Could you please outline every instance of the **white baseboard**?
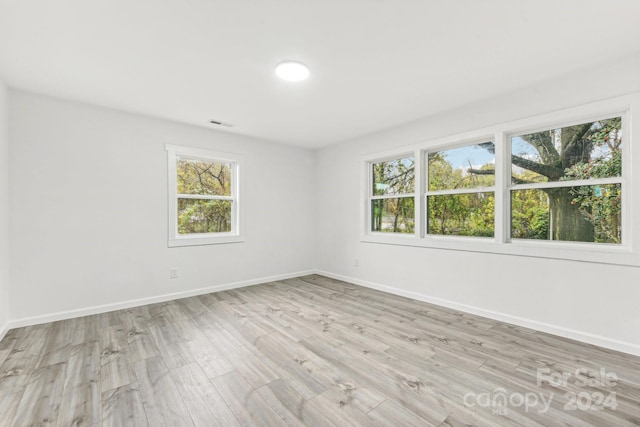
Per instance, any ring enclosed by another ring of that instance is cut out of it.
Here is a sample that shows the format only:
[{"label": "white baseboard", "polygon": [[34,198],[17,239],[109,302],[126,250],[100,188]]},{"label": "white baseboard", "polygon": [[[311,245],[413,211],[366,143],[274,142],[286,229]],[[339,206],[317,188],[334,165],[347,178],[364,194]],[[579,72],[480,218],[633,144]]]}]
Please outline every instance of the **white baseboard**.
[{"label": "white baseboard", "polygon": [[107,312],[178,299],[220,291],[239,288],[313,274],[318,274],[331,278],[433,304],[536,330],[622,352],[640,356],[640,345],[633,343],[617,340],[598,335],[520,317],[484,309],[411,291],[407,291],[392,287],[351,277],[320,270],[310,270],[253,279],[192,290],[121,302],[91,307],[11,320],[0,328],[0,341],[10,329]]},{"label": "white baseboard", "polygon": [[0,327],[0,342],[6,336],[7,332],[11,329],[10,324],[8,321],[7,323],[6,323]]},{"label": "white baseboard", "polygon": [[302,276],[316,273],[313,271],[301,271],[285,274],[258,278],[249,280],[230,283],[192,290],[167,294],[151,297],[125,301],[73,310],[52,313],[38,316],[28,317],[10,320],[0,331],[0,340],[9,329],[63,320],[108,312],[178,299],[226,290],[239,288]]},{"label": "white baseboard", "polygon": [[598,335],[533,320],[472,306],[411,291],[407,291],[392,287],[351,277],[318,270],[316,274],[370,288],[413,299],[453,309],[512,324],[559,336],[618,351],[634,355],[640,356],[640,345],[634,343],[617,340]]}]

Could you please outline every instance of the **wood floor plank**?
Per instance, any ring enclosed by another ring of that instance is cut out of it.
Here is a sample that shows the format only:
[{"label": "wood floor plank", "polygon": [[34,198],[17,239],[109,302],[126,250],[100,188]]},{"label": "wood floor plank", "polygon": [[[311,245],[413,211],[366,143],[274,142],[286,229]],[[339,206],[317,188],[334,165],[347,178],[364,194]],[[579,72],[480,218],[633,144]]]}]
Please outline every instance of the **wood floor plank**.
[{"label": "wood floor plank", "polygon": [[214,321],[218,322],[230,331],[236,332],[242,336],[248,342],[253,342],[260,337],[268,334],[273,331],[273,327],[266,327],[250,318],[247,312],[247,307],[245,304],[233,306],[224,301],[213,304],[209,313],[214,319]]},{"label": "wood floor plank", "polygon": [[[181,316],[179,320],[171,321],[162,314],[154,317],[152,322],[148,326],[158,352],[169,369],[173,369],[182,366],[184,366],[195,361],[194,357],[184,345],[184,342],[176,330],[174,325],[184,320]],[[168,307],[165,303],[164,307]]]},{"label": "wood floor plank", "polygon": [[175,324],[175,328],[177,332],[183,339],[185,346],[206,374],[208,378],[212,379],[218,376],[232,371],[233,367],[228,358],[226,353],[212,343],[193,319],[189,319]]},{"label": "wood floor plank", "polygon": [[71,350],[67,368],[70,374],[66,376],[63,395],[60,404],[58,420],[58,426],[90,426],[100,423],[102,416],[102,407],[100,383],[100,362],[101,358],[99,342],[95,341],[88,341],[87,343],[74,346]]},{"label": "wood floor plank", "polygon": [[[252,343],[244,342],[237,332],[232,334],[228,329],[211,328],[207,328],[202,331],[216,349],[219,349],[237,372],[255,388],[262,386],[278,378],[278,376],[269,365],[270,365],[268,358],[259,354],[258,350],[254,347]],[[225,324],[225,327],[234,330],[232,326]]]},{"label": "wood floor plank", "polygon": [[363,387],[357,387],[348,382],[340,382],[321,394],[323,398],[341,407],[351,406],[361,413],[368,413],[382,403],[386,398],[381,393],[375,392]]},{"label": "wood floor plank", "polygon": [[185,321],[186,320],[196,317],[201,314],[209,310],[209,307],[203,303],[197,298],[184,298],[175,301],[177,307],[183,312],[186,317]]},{"label": "wood floor plank", "polygon": [[161,316],[166,319],[171,323],[182,321],[188,319],[188,315],[182,311],[178,304],[174,301],[168,301],[160,303],[150,305],[148,306],[150,317],[155,318]]},{"label": "wood floor plank", "polygon": [[337,426],[349,425],[360,426],[364,426],[369,425],[369,417],[359,408],[350,404],[344,404],[344,400],[336,402],[329,399],[324,395],[319,395],[305,402],[304,407],[304,411],[313,413],[315,418],[321,413],[324,419],[321,425],[327,424]]},{"label": "wood floor plank", "polygon": [[197,296],[196,298],[206,306],[208,307],[212,304],[218,301],[222,301],[223,300],[219,293],[208,293],[210,294],[205,294]]},{"label": "wood floor plank", "polygon": [[205,374],[198,364],[193,363],[172,370],[172,376],[179,392],[195,425],[203,427],[211,427],[216,426],[227,427],[240,426],[240,424],[222,397],[212,384],[210,380]]},{"label": "wood floor plank", "polygon": [[13,348],[15,344],[18,339],[18,337],[16,336],[14,331],[18,331],[24,328],[20,328],[18,329],[14,329],[9,331],[1,341],[0,339],[0,351],[2,351],[6,350],[11,351]]},{"label": "wood floor plank", "polygon": [[380,404],[369,412],[368,416],[372,425],[383,427],[394,425],[400,425],[408,427],[421,427],[429,424],[427,421],[419,417],[414,413],[408,410],[402,405],[392,400],[386,400]]},{"label": "wood floor plank", "polygon": [[15,416],[18,408],[24,392],[22,392],[0,395],[0,425],[5,426],[9,426],[13,424],[18,423]]},{"label": "wood floor plank", "polygon": [[124,328],[126,332],[127,342],[127,351],[132,362],[134,362],[160,355],[160,352],[152,335],[149,329],[149,324],[151,317],[147,307],[137,307],[137,308],[126,310],[124,317]]},{"label": "wood floor plank", "polygon": [[[0,343],[0,426],[41,425],[78,426],[190,426],[194,425],[305,426],[437,425],[444,426],[640,426],[640,358],[528,329],[316,275],[308,276],[11,330]],[[566,410],[567,393],[615,394],[616,408]],[[517,405],[495,407],[468,400],[484,395],[490,402],[497,392],[518,397],[530,393],[550,399],[548,408],[539,402],[527,410]],[[537,373],[542,368],[557,374],[570,374],[574,380],[565,385],[537,384]],[[601,370],[618,375],[614,385],[578,385],[575,380],[598,380]]]},{"label": "wood floor plank", "polygon": [[[101,354],[100,366],[101,392],[116,388],[131,383],[136,380],[133,370],[133,361],[128,357],[126,332],[123,325],[114,325],[102,329],[100,342]],[[112,317],[106,317],[102,319],[112,319]]]},{"label": "wood floor plank", "polygon": [[349,349],[345,346],[341,347],[339,351],[335,351],[313,341],[304,341],[304,344],[327,360],[331,362],[350,379],[349,383],[360,383],[363,387],[375,390],[385,390],[385,395],[401,401],[413,411],[430,422],[436,424],[440,423],[448,416],[449,412],[441,402],[429,395],[420,394],[409,384],[404,384],[396,379],[386,375],[382,372],[380,366],[366,358],[358,352]]},{"label": "wood floor plank", "polygon": [[8,349],[0,350],[0,368],[2,367],[3,363],[4,363],[11,353],[12,349],[10,348],[6,348]]},{"label": "wood floor plank", "polygon": [[98,325],[99,330],[103,330],[110,327],[115,326],[121,326],[123,323],[123,317],[124,313],[121,311],[111,311],[109,312],[102,313],[95,315],[96,319],[95,320]]},{"label": "wood floor plank", "polygon": [[[63,362],[68,360],[72,344],[74,340],[74,325],[80,322],[76,319],[70,319],[61,321],[54,322],[47,335],[45,342],[45,346],[41,354],[37,367],[50,365]],[[77,342],[83,342],[79,340]]]},{"label": "wood floor plank", "polygon": [[44,356],[45,347],[47,343],[51,328],[29,328],[28,332],[23,333],[14,341],[13,346],[7,360],[10,360],[18,358],[27,358],[36,357],[38,360]]},{"label": "wood floor plank", "polygon": [[295,342],[293,343],[279,342],[279,336],[276,334],[270,336],[261,337],[255,346],[278,367],[274,371],[281,379],[285,377],[290,384],[307,399],[311,398],[327,390],[328,382],[322,371],[331,367],[300,344]]},{"label": "wood floor plank", "polygon": [[102,403],[102,423],[103,427],[141,427],[148,426],[148,422],[143,404],[141,395],[137,387],[137,383],[132,383],[108,390],[102,393],[101,399]]},{"label": "wood floor plank", "polygon": [[286,426],[285,420],[279,415],[272,408],[249,384],[239,373],[234,371],[218,377],[212,380],[216,388],[238,420],[243,426]]},{"label": "wood floor plank", "polygon": [[267,384],[259,388],[256,392],[273,410],[282,420],[285,425],[292,427],[304,427],[305,425],[304,421],[293,412],[289,410],[288,406],[284,404]]},{"label": "wood floor plank", "polygon": [[307,400],[298,391],[291,387],[289,382],[282,379],[278,379],[262,387],[261,391],[264,387],[268,387],[270,392],[266,394],[264,390],[260,393],[270,406],[276,408],[280,406],[285,407],[288,412],[298,419],[303,421],[308,425],[324,425],[316,419],[310,419],[307,417],[308,413],[304,409],[304,405]]},{"label": "wood floor plank", "polygon": [[62,399],[66,375],[67,367],[66,363],[57,363],[59,364],[49,365],[36,369],[30,377],[15,414],[16,426],[49,425],[56,426],[59,410],[58,402]]},{"label": "wood floor plank", "polygon": [[0,369],[0,397],[8,394],[21,393],[24,391],[35,368],[39,359],[37,356],[25,357],[16,356],[12,358],[11,354],[8,359],[5,361]]},{"label": "wood floor plank", "polygon": [[146,359],[136,362],[134,367],[138,385],[147,417],[148,423],[152,426],[194,426],[191,417],[166,365],[161,357]]}]

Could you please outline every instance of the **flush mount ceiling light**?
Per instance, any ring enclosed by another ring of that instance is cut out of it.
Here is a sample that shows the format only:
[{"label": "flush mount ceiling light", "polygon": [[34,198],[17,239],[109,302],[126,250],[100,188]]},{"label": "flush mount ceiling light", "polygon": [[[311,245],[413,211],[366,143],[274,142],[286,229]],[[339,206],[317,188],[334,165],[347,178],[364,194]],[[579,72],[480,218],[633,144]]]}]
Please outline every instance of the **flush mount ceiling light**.
[{"label": "flush mount ceiling light", "polygon": [[279,64],[276,68],[276,74],[282,79],[287,81],[296,82],[301,81],[307,79],[309,75],[309,71],[308,67],[304,64],[300,62],[294,61],[284,61]]}]

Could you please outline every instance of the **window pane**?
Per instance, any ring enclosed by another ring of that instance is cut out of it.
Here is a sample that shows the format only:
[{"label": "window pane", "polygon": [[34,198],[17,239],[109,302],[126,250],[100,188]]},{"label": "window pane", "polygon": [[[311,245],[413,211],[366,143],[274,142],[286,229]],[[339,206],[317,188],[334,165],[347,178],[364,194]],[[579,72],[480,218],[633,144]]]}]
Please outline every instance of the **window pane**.
[{"label": "window pane", "polygon": [[214,195],[223,196],[231,196],[231,164],[189,159],[178,159],[177,164],[177,182],[178,186],[177,190],[178,194]]},{"label": "window pane", "polygon": [[495,147],[493,141],[449,150],[428,153],[428,185],[429,191],[446,190],[462,188],[493,187],[495,180]]},{"label": "window pane", "polygon": [[544,189],[513,190],[511,198],[512,211],[511,226],[511,238],[551,240],[621,244],[621,186],[617,184],[611,185],[600,185]]},{"label": "window pane", "polygon": [[414,197],[405,197],[403,198],[396,198],[372,200],[372,231],[385,232],[408,233],[414,233],[415,222]]},{"label": "window pane", "polygon": [[494,237],[494,221],[495,203],[493,191],[485,193],[440,195],[428,197],[428,216],[427,220],[428,234],[440,235],[477,236]]},{"label": "window pane", "polygon": [[621,176],[621,163],[622,133],[621,118],[617,117],[568,127],[511,137],[512,155],[512,182],[516,184],[583,179],[615,177]]},{"label": "window pane", "polygon": [[373,164],[373,195],[400,194],[414,193],[414,177],[415,175],[414,160],[413,156],[408,158],[400,159],[377,163]]},{"label": "window pane", "polygon": [[178,234],[227,232],[231,232],[231,213],[232,201],[228,200],[187,199],[178,198]]}]

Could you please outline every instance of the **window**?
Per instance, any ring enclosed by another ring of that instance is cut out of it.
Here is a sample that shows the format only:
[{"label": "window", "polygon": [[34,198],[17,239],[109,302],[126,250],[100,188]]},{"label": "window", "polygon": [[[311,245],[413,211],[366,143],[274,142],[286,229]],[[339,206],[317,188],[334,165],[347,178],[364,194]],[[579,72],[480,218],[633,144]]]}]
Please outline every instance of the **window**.
[{"label": "window", "polygon": [[426,188],[427,234],[432,235],[476,236],[494,237],[495,207],[494,187],[495,183],[495,144],[490,141],[452,149],[427,153],[427,183]]},{"label": "window", "polygon": [[239,206],[239,161],[229,156],[196,149],[168,145],[169,206],[169,246],[184,246],[235,242],[240,241]]},{"label": "window", "polygon": [[640,125],[639,114],[633,114],[634,108],[640,108],[640,94],[634,94],[515,121],[416,144],[396,152],[387,152],[363,158],[362,181],[362,229],[361,241],[365,242],[594,262],[607,264],[640,266],[640,228],[631,222],[635,207],[640,206],[640,193],[631,187],[638,179],[630,180],[634,168],[640,165],[640,159],[632,155],[632,130]]},{"label": "window", "polygon": [[404,157],[370,164],[371,178],[370,192],[370,203],[371,231],[376,232],[401,233],[415,233],[415,227],[414,189],[415,183],[415,157]]},{"label": "window", "polygon": [[621,211],[622,195],[622,117],[614,117],[600,120],[586,122],[571,126],[515,135],[511,136],[511,238],[618,244],[622,243]]}]

